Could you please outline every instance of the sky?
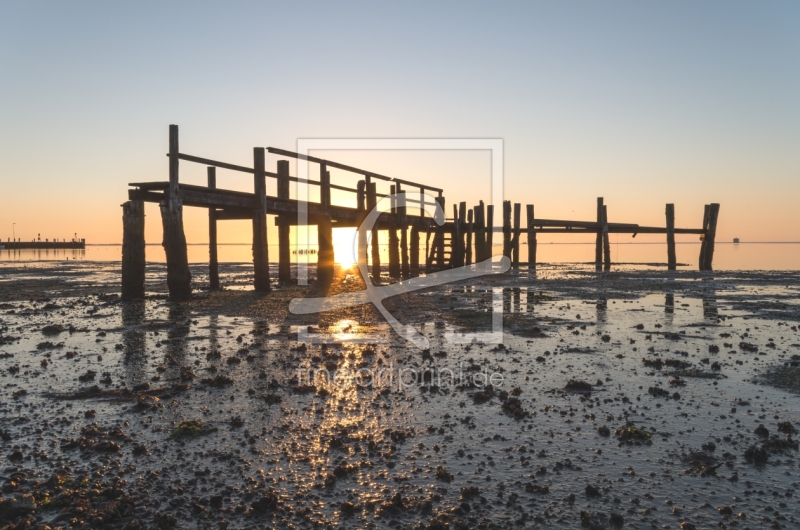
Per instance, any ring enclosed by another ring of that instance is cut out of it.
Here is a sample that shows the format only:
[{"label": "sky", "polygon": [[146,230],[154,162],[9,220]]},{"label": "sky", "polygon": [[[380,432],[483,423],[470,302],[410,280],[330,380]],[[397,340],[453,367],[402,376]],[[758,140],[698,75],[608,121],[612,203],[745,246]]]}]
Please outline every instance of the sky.
[{"label": "sky", "polygon": [[[664,226],[664,203],[675,203],[678,227],[699,227],[704,203],[721,202],[718,240],[800,241],[800,3],[794,2],[245,2],[26,2],[10,0],[0,3],[0,238],[86,238],[89,243],[121,242],[121,203],[127,199],[128,182],[167,180],[168,124],[180,125],[181,152],[251,167],[253,146],[273,146],[294,151],[299,138],[501,138],[503,145],[505,199],[536,205],[537,217],[593,220],[597,196],[604,196],[611,221]],[[487,152],[339,152],[324,152],[325,157],[392,176],[430,183],[444,189],[448,202],[488,200],[491,159]],[[188,242],[207,242],[206,212],[187,208],[185,222]],[[220,242],[250,241],[249,222],[221,222]],[[218,186],[251,191],[253,181],[247,175],[219,170]],[[157,206],[148,204],[146,236],[150,244],[162,241]],[[206,168],[182,162],[181,182],[202,184]],[[274,170],[277,157],[268,156],[268,169]],[[333,175],[352,184],[352,176]]]}]

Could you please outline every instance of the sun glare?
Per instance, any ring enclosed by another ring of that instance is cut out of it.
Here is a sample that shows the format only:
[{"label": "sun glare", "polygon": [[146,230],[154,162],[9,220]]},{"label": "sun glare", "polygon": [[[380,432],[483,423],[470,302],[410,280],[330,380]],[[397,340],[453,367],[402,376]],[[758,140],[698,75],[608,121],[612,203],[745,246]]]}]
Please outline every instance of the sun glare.
[{"label": "sun glare", "polygon": [[358,231],[354,228],[335,228],[333,231],[334,261],[344,267],[349,267],[354,266],[357,262],[356,235]]}]

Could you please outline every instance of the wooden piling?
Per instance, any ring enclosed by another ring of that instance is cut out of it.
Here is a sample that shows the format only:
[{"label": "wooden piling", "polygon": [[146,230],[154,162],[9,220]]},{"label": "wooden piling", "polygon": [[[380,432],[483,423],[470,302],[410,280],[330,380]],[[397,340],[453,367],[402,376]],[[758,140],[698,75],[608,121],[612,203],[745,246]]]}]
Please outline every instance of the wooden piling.
[{"label": "wooden piling", "polygon": [[716,230],[720,205],[716,203],[709,204],[708,226],[704,241],[705,241],[706,245],[704,256],[704,266],[703,270],[712,271],[713,269],[713,257],[715,245],[715,240]]},{"label": "wooden piling", "polygon": [[419,252],[420,240],[419,229],[416,225],[411,228],[410,241],[410,273],[413,275],[418,275],[420,271]]},{"label": "wooden piling", "polygon": [[[436,232],[438,237],[435,239],[436,243],[436,262],[439,269],[445,268],[445,232],[443,226],[437,226]],[[445,207],[445,199],[442,193],[440,191],[436,200],[442,210],[443,214],[446,212]]]},{"label": "wooden piling", "polygon": [[528,263],[529,271],[536,271],[536,266],[537,238],[534,223],[534,205],[526,205],[527,223],[528,254]]},{"label": "wooden piling", "polygon": [[493,233],[494,205],[491,204],[486,207],[486,233],[484,247],[484,260],[492,258],[493,252]]},{"label": "wooden piling", "polygon": [[397,220],[396,197],[396,184],[390,187],[390,194],[393,196],[391,200],[392,206],[392,220],[388,232],[388,236],[389,272],[390,278],[400,278],[400,270],[399,241],[397,231]]},{"label": "wooden piling", "polygon": [[401,187],[400,183],[397,184],[398,200],[398,213],[400,233],[400,247],[401,269],[401,276],[408,279],[411,275],[410,270],[408,240],[408,221],[406,196]]},{"label": "wooden piling", "polygon": [[603,205],[603,224],[602,228],[603,238],[604,264],[604,271],[610,271],[611,267],[611,255],[609,233],[608,228],[608,224],[607,205]]},{"label": "wooden piling", "polygon": [[465,265],[471,265],[473,257],[472,243],[473,229],[473,209],[469,209],[467,213],[467,223],[465,233],[466,238],[465,247]]},{"label": "wooden piling", "polygon": [[170,299],[176,301],[191,299],[191,274],[189,269],[186,242],[182,218],[182,204],[179,187],[179,156],[178,125],[170,125],[169,152],[169,186],[167,195],[160,205],[163,230],[163,242],[167,263],[167,282]]},{"label": "wooden piling", "polygon": [[266,217],[267,213],[266,190],[265,157],[265,149],[256,146],[253,150],[254,156],[254,205],[252,221],[253,227],[253,244],[254,272],[255,278],[254,285],[256,292],[269,292],[271,288],[270,283],[268,253],[267,228]]},{"label": "wooden piling", "polygon": [[[372,268],[372,278],[374,284],[380,284],[380,253],[377,223],[376,224],[372,231],[370,244],[371,246]],[[376,183],[371,182],[368,178],[367,183],[367,210],[371,211],[377,206],[377,198]]]},{"label": "wooden piling", "polygon": [[[217,290],[220,288],[219,279],[218,256],[217,229],[217,212],[215,207],[208,208],[209,226],[209,290]],[[216,189],[216,168],[210,165],[207,169],[207,183],[209,189]]]},{"label": "wooden piling", "polygon": [[466,202],[460,202],[458,206],[459,232],[458,246],[459,248],[459,266],[462,266],[466,264],[467,238],[467,228],[468,224],[467,219],[467,213]]},{"label": "wooden piling", "polygon": [[503,255],[512,260],[511,241],[511,235],[512,231],[511,226],[511,217],[512,207],[509,200],[503,201]]},{"label": "wooden piling", "polygon": [[474,239],[474,257],[476,263],[482,262],[485,258],[484,256],[486,244],[485,241],[485,226],[484,222],[485,218],[485,209],[483,201],[479,201],[479,204],[474,209],[474,227],[473,231]]},{"label": "wooden piling", "polygon": [[705,270],[705,256],[707,244],[707,236],[709,221],[709,215],[710,205],[704,205],[704,210],[703,223],[702,228],[703,232],[700,237],[701,241],[701,244],[699,260],[699,270]]},{"label": "wooden piling", "polygon": [[317,273],[317,282],[322,285],[330,285],[334,276],[334,252],[332,230],[332,222],[330,214],[319,214],[317,218],[318,248]]},{"label": "wooden piling", "polygon": [[123,231],[121,300],[128,300],[145,299],[145,247],[144,226],[145,222],[144,209],[144,202],[139,200],[123,202]]},{"label": "wooden piling", "polygon": [[674,235],[675,221],[674,204],[666,204],[665,214],[666,216],[666,227],[667,233],[666,233],[668,257],[668,270],[676,270],[677,266],[675,240],[675,233]]},{"label": "wooden piling", "polygon": [[519,268],[520,235],[521,233],[521,203],[514,203],[513,235],[512,254],[513,257],[512,262],[515,269]]},{"label": "wooden piling", "polygon": [[602,220],[603,212],[603,197],[597,197],[597,209],[596,216],[598,228],[596,237],[595,260],[596,271],[602,271],[602,262],[603,254],[602,250],[603,240]]},{"label": "wooden piling", "polygon": [[[281,283],[289,283],[291,280],[291,261],[290,238],[290,221],[287,215],[281,215],[277,217],[279,245],[279,257],[278,278]],[[277,164],[277,172],[278,176],[277,185],[277,195],[279,199],[290,200],[289,162],[285,160],[280,160]]]}]

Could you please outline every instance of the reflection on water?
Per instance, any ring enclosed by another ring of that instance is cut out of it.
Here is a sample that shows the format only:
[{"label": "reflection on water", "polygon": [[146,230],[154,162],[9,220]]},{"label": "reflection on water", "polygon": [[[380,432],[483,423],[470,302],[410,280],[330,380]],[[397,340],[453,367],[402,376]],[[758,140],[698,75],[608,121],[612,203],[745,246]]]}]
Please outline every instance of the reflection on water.
[{"label": "reflection on water", "polygon": [[[715,247],[714,268],[718,270],[800,270],[800,243],[749,243],[731,244],[718,242]],[[56,250],[0,250],[0,262],[9,261],[17,262],[59,260],[121,261],[121,245],[87,245],[85,250],[60,249]],[[630,267],[666,267],[666,245],[659,243],[634,243],[612,244],[612,261]],[[589,263],[594,257],[594,243],[565,244],[561,243],[539,244],[538,258],[541,263]],[[252,262],[251,244],[229,244],[218,246],[219,262]],[[678,263],[683,263],[688,270],[695,270],[699,250],[699,243],[677,244]],[[191,244],[187,247],[189,262],[194,263],[206,263],[208,259],[208,247],[204,244]],[[147,245],[146,254],[148,262],[164,263],[166,257],[160,244]],[[313,254],[292,253],[293,262],[316,263],[317,256]],[[388,247],[381,244],[382,263],[388,263]],[[278,254],[277,245],[270,245],[269,255],[274,259]],[[424,244],[421,248],[420,256],[424,256]],[[345,254],[337,250],[342,258]]]}]

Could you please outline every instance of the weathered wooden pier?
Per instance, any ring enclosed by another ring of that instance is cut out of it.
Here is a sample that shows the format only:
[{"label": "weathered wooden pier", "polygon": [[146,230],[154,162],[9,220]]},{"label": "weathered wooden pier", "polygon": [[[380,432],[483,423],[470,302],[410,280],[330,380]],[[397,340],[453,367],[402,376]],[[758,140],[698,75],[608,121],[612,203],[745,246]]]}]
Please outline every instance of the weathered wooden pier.
[{"label": "weathered wooden pier", "polygon": [[[254,286],[257,291],[266,292],[271,289],[267,236],[267,215],[273,215],[278,229],[278,283],[291,282],[290,227],[298,224],[298,210],[307,212],[308,225],[316,225],[318,234],[317,282],[330,282],[334,272],[333,227],[357,227],[380,198],[405,192],[402,200],[394,200],[391,212],[381,214],[371,233],[371,273],[373,283],[381,282],[380,232],[386,232],[389,251],[388,275],[392,278],[407,278],[421,273],[472,264],[491,258],[495,232],[502,235],[503,254],[510,258],[514,269],[526,264],[531,272],[536,268],[537,233],[596,234],[595,263],[597,271],[611,269],[609,233],[665,234],[668,246],[668,268],[676,269],[675,234],[698,234],[702,240],[699,262],[699,270],[711,270],[719,204],[706,204],[702,228],[675,228],[674,205],[666,204],[666,227],[651,227],[628,223],[611,223],[602,197],[597,199],[597,216],[595,221],[536,219],[533,205],[526,205],[526,226],[521,225],[521,204],[502,201],[502,226],[494,227],[494,205],[480,203],[469,210],[464,201],[452,206],[452,216],[439,226],[421,207],[434,201],[445,209],[443,190],[434,186],[391,177],[331,161],[271,147],[253,148],[253,167],[241,166],[180,153],[177,124],[169,127],[169,181],[131,183],[127,201],[123,205],[122,298],[127,299],[144,298],[145,289],[144,202],[158,203],[161,211],[167,267],[167,282],[171,300],[184,300],[191,297],[191,276],[188,264],[182,212],[183,206],[207,208],[209,220],[209,281],[211,290],[219,288],[217,253],[217,221],[237,219],[252,220],[253,235]],[[217,186],[217,168],[253,175],[253,193],[222,189]],[[207,165],[207,186],[179,184],[179,161]],[[289,173],[289,158],[310,162],[318,166],[319,179],[301,179]],[[319,202],[310,202],[292,198],[291,182],[319,187]],[[330,168],[354,175],[358,179],[355,187],[331,182]],[[354,199],[350,206],[332,204],[331,190],[353,193]],[[274,173],[266,170],[266,153],[281,157]],[[528,240],[527,262],[520,259],[520,239],[524,232]],[[267,196],[266,178],[277,179],[277,196]],[[425,258],[420,260],[421,239],[424,235]]]}]

